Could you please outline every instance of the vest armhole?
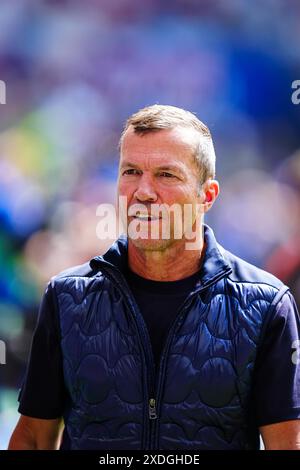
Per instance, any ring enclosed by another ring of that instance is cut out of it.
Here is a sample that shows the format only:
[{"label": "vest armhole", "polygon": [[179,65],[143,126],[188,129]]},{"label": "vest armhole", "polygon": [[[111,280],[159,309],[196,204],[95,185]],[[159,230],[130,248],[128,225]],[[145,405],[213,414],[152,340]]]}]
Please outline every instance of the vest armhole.
[{"label": "vest armhole", "polygon": [[55,322],[58,333],[59,340],[61,341],[62,337],[61,332],[61,328],[60,319],[58,302],[57,298],[56,291],[54,283],[54,280],[51,280],[51,282],[49,284],[51,291],[52,300],[55,312],[54,311],[55,318]]},{"label": "vest armhole", "polygon": [[262,322],[262,326],[259,338],[258,345],[258,350],[259,350],[265,335],[265,332],[271,320],[272,314],[277,305],[281,300],[284,295],[290,290],[288,286],[282,286],[276,293],[271,303],[270,304],[265,316],[265,317]]}]

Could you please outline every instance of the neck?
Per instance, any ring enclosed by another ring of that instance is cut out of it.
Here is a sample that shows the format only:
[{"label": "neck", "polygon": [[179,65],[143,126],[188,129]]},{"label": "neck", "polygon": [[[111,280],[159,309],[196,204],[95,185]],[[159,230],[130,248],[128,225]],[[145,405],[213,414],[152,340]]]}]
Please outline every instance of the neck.
[{"label": "neck", "polygon": [[162,251],[158,250],[156,251],[144,250],[135,246],[129,238],[128,242],[128,264],[130,269],[138,275],[147,279],[161,281],[173,281],[182,279],[192,275],[200,269],[205,250],[205,245],[202,237],[196,250],[186,250],[185,243],[178,243],[171,246]]}]

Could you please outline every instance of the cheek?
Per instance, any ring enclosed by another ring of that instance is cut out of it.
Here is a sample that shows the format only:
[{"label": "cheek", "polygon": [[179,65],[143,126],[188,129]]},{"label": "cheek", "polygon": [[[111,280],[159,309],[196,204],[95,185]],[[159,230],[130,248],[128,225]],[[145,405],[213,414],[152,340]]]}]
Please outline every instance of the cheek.
[{"label": "cheek", "polygon": [[134,191],[134,187],[133,187],[132,183],[128,182],[129,181],[125,182],[120,180],[118,184],[118,194],[121,195],[130,195],[130,193]]},{"label": "cheek", "polygon": [[170,187],[168,190],[164,192],[163,197],[164,195],[164,202],[170,201],[169,202],[170,204],[175,203],[175,202],[182,205],[184,204],[191,203],[191,204],[195,203],[195,199],[191,190],[191,188],[177,189],[173,189],[173,191]]}]

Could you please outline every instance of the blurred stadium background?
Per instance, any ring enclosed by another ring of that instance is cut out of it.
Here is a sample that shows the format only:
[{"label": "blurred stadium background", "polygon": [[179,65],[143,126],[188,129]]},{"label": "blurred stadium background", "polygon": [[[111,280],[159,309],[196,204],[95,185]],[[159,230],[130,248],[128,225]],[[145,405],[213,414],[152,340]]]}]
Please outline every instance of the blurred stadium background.
[{"label": "blurred stadium background", "polygon": [[0,338],[6,345],[6,365],[0,365],[0,449],[6,448],[9,436],[17,420],[17,397],[24,373],[41,295],[50,277],[65,268],[83,262],[108,248],[96,236],[96,207],[100,202],[114,203],[118,159],[117,144],[124,120],[137,109],[154,103],[171,104],[192,110],[211,128],[217,155],[217,175],[221,185],[221,196],[206,220],[213,228],[220,242],[239,256],[272,272],[290,285],[296,298],[300,301],[300,107],[291,102],[292,81],[300,78],[300,4],[298,0],[215,0],[101,0],[76,1],[68,0],[0,0],[0,79],[5,81],[7,89],[6,104],[0,106]]}]

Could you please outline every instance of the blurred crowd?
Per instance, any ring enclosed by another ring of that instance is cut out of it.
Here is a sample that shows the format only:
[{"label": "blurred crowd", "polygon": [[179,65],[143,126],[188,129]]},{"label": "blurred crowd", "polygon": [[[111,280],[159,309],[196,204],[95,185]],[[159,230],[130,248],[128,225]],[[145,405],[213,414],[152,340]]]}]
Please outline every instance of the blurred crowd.
[{"label": "blurred crowd", "polygon": [[300,78],[300,4],[298,0],[217,0],[98,0],[0,0],[0,79],[6,83],[6,104],[0,104],[0,338],[6,345],[6,364],[0,364],[0,449],[7,446],[8,437],[17,419],[17,395],[23,379],[40,298],[50,277],[68,267],[81,263],[106,250],[110,243],[96,238],[96,206],[101,203],[115,203],[118,156],[117,144],[125,119],[139,108],[156,103],[180,106],[193,112],[210,127],[214,141],[217,157],[217,174],[221,187],[220,197],[207,219],[222,244],[239,256],[273,273],[289,284],[300,304],[300,107],[291,102],[292,81]]}]

